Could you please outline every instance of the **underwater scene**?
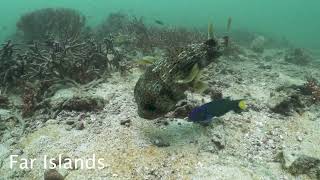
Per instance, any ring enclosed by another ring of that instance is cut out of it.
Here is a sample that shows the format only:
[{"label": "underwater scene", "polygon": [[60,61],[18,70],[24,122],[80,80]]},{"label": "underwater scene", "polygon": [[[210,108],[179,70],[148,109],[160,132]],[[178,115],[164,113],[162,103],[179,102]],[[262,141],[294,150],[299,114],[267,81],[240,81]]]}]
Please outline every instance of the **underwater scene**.
[{"label": "underwater scene", "polygon": [[267,0],[165,0],[158,1],[146,0],[2,0],[0,13],[0,180],[104,180],[115,179],[156,180],[190,179],[227,180],[320,180],[320,23],[320,0],[298,0],[283,1]]}]

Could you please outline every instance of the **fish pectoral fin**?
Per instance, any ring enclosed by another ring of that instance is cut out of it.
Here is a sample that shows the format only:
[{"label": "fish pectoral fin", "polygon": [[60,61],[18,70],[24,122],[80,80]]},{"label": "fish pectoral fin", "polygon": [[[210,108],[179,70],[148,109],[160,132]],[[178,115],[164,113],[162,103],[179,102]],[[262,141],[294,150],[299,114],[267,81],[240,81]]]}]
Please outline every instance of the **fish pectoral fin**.
[{"label": "fish pectoral fin", "polygon": [[203,82],[204,81],[194,81],[193,86],[193,90],[198,93],[200,94],[202,93],[209,88],[209,85],[208,84]]},{"label": "fish pectoral fin", "polygon": [[136,64],[145,65],[152,64],[157,60],[155,59],[157,58],[153,57],[145,56],[147,57],[143,57],[143,58],[136,61],[138,63]]},{"label": "fish pectoral fin", "polygon": [[177,78],[177,80],[175,82],[179,84],[186,84],[192,82],[198,75],[200,71],[199,65],[196,63],[192,68],[188,75],[186,75],[188,76],[182,79]]}]

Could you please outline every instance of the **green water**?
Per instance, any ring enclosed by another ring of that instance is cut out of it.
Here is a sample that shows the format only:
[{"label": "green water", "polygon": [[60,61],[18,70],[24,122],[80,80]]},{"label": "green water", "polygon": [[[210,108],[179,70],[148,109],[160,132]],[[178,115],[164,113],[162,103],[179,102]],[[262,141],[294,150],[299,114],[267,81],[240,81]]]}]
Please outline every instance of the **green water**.
[{"label": "green water", "polygon": [[320,0],[310,0],[306,1],[298,0],[200,0],[161,0],[157,1],[151,0],[9,0],[11,1],[3,0],[0,7],[0,17],[1,21],[0,34],[0,39],[4,40],[8,35],[15,31],[15,23],[21,14],[37,9],[47,7],[65,7],[77,9],[87,16],[90,25],[97,25],[102,20],[111,12],[121,11],[140,16],[144,16],[147,21],[154,21],[154,19],[159,19],[169,25],[198,27],[207,24],[208,20],[212,20],[217,27],[222,27],[226,22],[227,17],[233,17],[233,28],[263,33],[277,37],[285,37],[297,46],[319,49],[320,45],[319,37],[320,23],[319,19],[320,15]]}]

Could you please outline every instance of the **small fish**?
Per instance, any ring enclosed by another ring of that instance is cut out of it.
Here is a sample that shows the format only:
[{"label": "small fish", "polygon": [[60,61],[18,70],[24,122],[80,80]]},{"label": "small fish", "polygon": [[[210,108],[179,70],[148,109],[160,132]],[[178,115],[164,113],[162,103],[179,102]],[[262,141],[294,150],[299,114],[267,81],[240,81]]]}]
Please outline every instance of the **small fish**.
[{"label": "small fish", "polygon": [[210,123],[213,117],[219,117],[225,114],[230,111],[241,112],[241,111],[246,109],[248,107],[247,106],[244,100],[232,100],[229,98],[223,98],[225,99],[216,100],[202,105],[191,110],[191,111],[188,117],[189,121],[197,123]]},{"label": "small fish", "polygon": [[164,23],[163,22],[159,20],[155,20],[154,22],[159,25],[162,25],[163,27]]}]

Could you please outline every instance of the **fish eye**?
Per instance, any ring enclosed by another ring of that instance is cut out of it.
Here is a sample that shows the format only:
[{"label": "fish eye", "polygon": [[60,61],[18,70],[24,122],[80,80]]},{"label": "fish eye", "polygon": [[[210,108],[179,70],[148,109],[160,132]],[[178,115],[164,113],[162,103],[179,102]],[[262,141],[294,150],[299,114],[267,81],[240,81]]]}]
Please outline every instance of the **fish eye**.
[{"label": "fish eye", "polygon": [[145,109],[149,111],[153,111],[151,112],[156,111],[157,108],[156,108],[154,104],[145,104],[144,108],[145,106],[144,110]]}]

